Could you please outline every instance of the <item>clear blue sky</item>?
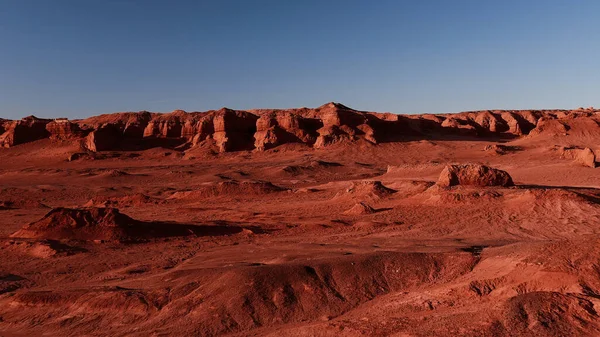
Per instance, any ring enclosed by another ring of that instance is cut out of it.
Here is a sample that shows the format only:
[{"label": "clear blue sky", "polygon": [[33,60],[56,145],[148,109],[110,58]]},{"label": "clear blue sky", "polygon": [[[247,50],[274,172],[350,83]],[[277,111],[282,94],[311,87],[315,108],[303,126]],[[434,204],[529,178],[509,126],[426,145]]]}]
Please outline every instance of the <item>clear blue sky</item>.
[{"label": "clear blue sky", "polygon": [[0,0],[0,117],[16,118],[31,114],[48,117],[80,117],[117,111],[209,110],[225,106],[237,109],[268,107],[314,107],[330,101],[340,102],[354,108],[401,113],[446,112],[481,109],[564,108],[600,105],[600,1],[592,0],[437,0],[364,0],[216,0],[212,1],[98,0]]}]

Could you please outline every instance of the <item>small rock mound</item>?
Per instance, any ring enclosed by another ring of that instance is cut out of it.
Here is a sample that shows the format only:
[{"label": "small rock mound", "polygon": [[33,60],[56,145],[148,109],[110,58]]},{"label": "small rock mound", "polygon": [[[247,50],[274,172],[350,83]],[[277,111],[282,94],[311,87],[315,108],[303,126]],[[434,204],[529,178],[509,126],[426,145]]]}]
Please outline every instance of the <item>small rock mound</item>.
[{"label": "small rock mound", "polygon": [[191,191],[177,192],[172,195],[169,199],[187,199],[208,198],[225,196],[234,197],[254,196],[286,191],[289,189],[275,185],[270,182],[260,181],[245,181],[241,182],[235,181],[225,181],[207,185]]},{"label": "small rock mound", "polygon": [[490,144],[492,145],[487,145],[484,147],[484,151],[490,153],[498,155],[502,155],[506,154],[510,152],[518,151],[519,149],[518,147],[502,145],[498,144]]},{"label": "small rock mound", "polygon": [[344,214],[349,215],[362,215],[371,214],[375,212],[375,209],[368,205],[362,202],[360,202],[356,204],[351,208],[344,212]]},{"label": "small rock mound", "polygon": [[319,160],[314,160],[306,165],[291,165],[283,167],[281,170],[286,173],[295,176],[310,172],[311,173],[323,172],[332,168],[342,167],[343,165],[339,163],[335,162],[330,162]]},{"label": "small rock mound", "polygon": [[137,221],[122,213],[116,208],[93,208],[81,209],[55,208],[38,221],[28,224],[18,231],[11,235],[11,237],[37,239],[95,241],[133,241],[161,237],[194,235],[193,226]]},{"label": "small rock mound", "polygon": [[84,206],[87,207],[125,207],[138,206],[146,204],[159,203],[156,199],[140,193],[136,194],[118,197],[98,196],[89,200]]},{"label": "small rock mound", "polygon": [[360,181],[358,182],[353,182],[353,184],[346,192],[350,193],[359,194],[367,194],[371,193],[376,195],[380,197],[391,194],[395,192],[395,190],[386,187],[379,181]]},{"label": "small rock mound", "polygon": [[514,186],[511,176],[507,172],[483,165],[473,164],[466,164],[462,165],[449,165],[445,167],[441,173],[437,182],[437,185],[443,187],[449,187],[459,185],[463,185],[478,186],[482,187],[487,186],[504,186],[502,187]]},{"label": "small rock mound", "polygon": [[381,198],[385,197],[396,192],[397,191],[383,185],[380,181],[372,181],[367,180],[363,181],[354,181],[350,187],[343,192],[339,192],[333,199],[345,198],[349,198],[353,200],[359,199],[360,200],[377,200]]},{"label": "small rock mound", "polygon": [[104,172],[101,174],[100,175],[104,177],[116,177],[127,176],[130,174],[126,172],[120,170],[112,169],[113,170],[108,170]]},{"label": "small rock mound", "polygon": [[490,202],[502,197],[502,194],[492,190],[466,191],[455,193],[451,191],[445,191],[439,195],[439,200],[441,203],[448,204],[460,203],[467,202],[465,203],[486,202]]},{"label": "small rock mound", "polygon": [[137,221],[121,213],[116,208],[101,208],[79,209],[57,208],[52,210],[40,220],[25,226],[20,230],[14,233],[11,237],[47,239],[104,240],[119,240],[128,238],[131,227],[137,224]]}]

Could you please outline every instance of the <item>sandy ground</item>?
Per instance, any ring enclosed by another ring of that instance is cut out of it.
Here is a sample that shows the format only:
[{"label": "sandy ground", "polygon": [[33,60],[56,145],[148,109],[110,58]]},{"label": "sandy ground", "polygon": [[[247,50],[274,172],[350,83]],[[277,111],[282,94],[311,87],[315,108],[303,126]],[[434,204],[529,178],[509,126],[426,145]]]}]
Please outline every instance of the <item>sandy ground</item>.
[{"label": "sandy ground", "polygon": [[[105,159],[66,161],[68,154],[76,150],[69,141],[40,140],[0,151],[0,336],[169,336],[173,335],[302,336],[600,336],[597,308],[600,302],[600,169],[581,166],[556,154],[552,148],[559,140],[534,141],[526,138],[507,143],[517,149],[501,155],[484,150],[489,141],[420,141],[332,146],[321,149],[286,145],[262,152],[236,152],[194,159],[172,149],[156,148],[135,152],[117,151]],[[142,224],[191,228],[189,235],[147,237],[132,241],[52,239],[10,237],[13,233],[58,207],[76,208],[113,207]],[[446,190],[434,185],[443,168],[448,163],[481,163],[509,172],[517,186],[508,188],[456,186]],[[386,189],[383,193],[377,184],[362,181],[379,181]]]}]

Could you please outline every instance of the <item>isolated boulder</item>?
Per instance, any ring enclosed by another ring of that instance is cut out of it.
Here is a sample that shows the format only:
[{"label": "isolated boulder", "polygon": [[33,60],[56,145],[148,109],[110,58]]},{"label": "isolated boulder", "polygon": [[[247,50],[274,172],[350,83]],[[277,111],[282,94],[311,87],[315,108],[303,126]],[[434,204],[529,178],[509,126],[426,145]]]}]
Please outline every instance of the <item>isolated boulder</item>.
[{"label": "isolated boulder", "polygon": [[443,187],[449,187],[458,185],[481,186],[479,187],[490,186],[501,186],[506,187],[515,185],[514,184],[511,177],[507,172],[484,165],[472,164],[466,164],[462,165],[447,165],[442,171],[437,182],[437,185]]},{"label": "isolated boulder", "polygon": [[585,148],[577,152],[577,154],[575,160],[578,163],[584,166],[595,168],[596,166],[596,157],[593,151],[589,148]]}]

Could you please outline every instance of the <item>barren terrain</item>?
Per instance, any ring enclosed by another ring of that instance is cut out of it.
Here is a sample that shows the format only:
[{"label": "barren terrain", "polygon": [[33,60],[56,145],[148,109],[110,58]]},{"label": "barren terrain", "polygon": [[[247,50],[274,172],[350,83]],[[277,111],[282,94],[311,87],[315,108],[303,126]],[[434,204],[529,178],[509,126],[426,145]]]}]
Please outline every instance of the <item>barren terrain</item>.
[{"label": "barren terrain", "polygon": [[532,111],[483,111],[434,115],[402,115],[357,111],[335,102],[315,109],[268,110],[153,113],[114,113],[76,121],[27,118],[0,124],[0,204],[0,336],[456,336],[600,336],[600,182],[600,112],[593,109]]}]

